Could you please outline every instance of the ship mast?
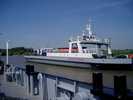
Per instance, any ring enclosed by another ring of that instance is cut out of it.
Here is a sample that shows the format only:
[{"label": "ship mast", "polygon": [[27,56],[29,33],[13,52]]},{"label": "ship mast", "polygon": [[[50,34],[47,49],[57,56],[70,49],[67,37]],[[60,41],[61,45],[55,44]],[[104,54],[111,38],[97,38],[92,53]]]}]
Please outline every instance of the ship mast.
[{"label": "ship mast", "polygon": [[91,26],[89,22],[86,26],[86,30],[89,36],[91,36],[92,35]]},{"label": "ship mast", "polygon": [[[86,35],[90,41],[91,38],[91,40],[94,39],[92,40],[96,39],[94,34],[93,33],[91,29],[91,25],[90,20],[89,22],[86,26],[85,30]],[[85,34],[83,35],[84,37],[85,35]]]}]

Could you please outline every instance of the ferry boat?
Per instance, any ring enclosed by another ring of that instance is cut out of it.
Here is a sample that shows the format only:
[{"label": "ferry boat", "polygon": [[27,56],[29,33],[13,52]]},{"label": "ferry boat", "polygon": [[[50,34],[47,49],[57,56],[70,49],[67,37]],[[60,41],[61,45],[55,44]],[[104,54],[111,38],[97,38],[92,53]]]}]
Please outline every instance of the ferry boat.
[{"label": "ferry boat", "polygon": [[[107,66],[107,64],[109,69],[111,65],[111,67],[117,68],[122,67],[120,68],[123,69],[132,68],[133,67],[133,63],[132,59],[124,58],[126,59],[118,58],[114,58],[112,57],[111,44],[111,39],[101,39],[97,38],[95,34],[93,33],[91,29],[91,25],[89,24],[87,24],[86,27],[81,36],[77,36],[76,40],[71,38],[69,41],[69,48],[45,48],[36,50],[36,56],[25,56],[25,58],[29,61],[33,62],[37,62],[51,64],[64,65],[68,66],[81,67],[91,67],[96,68],[94,67],[108,68],[104,66]],[[114,65],[117,65],[117,67],[116,66],[114,67]]]}]

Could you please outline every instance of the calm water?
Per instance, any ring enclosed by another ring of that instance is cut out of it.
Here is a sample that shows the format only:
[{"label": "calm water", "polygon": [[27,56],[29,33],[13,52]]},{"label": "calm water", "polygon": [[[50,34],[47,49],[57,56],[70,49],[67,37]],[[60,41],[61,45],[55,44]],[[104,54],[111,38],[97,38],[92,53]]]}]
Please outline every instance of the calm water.
[{"label": "calm water", "polygon": [[[18,65],[16,66],[24,68],[25,66],[24,67],[25,61],[25,60],[24,56],[9,56],[9,64]],[[0,60],[4,61],[6,65],[6,56],[0,56]]]}]

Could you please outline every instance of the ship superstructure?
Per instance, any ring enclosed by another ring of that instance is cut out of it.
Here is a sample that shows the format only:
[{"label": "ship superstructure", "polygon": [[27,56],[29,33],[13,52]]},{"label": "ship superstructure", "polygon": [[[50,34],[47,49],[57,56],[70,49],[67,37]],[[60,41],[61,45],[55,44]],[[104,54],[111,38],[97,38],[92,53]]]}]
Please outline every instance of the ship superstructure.
[{"label": "ship superstructure", "polygon": [[[59,50],[61,50],[61,48],[55,50],[54,48],[52,53],[52,49],[49,53],[47,47],[46,49],[44,48],[45,49],[40,49],[40,52],[37,53],[40,54],[38,53],[48,56],[64,57],[72,57],[87,58],[106,58],[110,57],[112,53],[111,50],[111,40],[109,39],[98,39],[95,34],[92,33],[91,29],[91,25],[89,24],[87,24],[86,27],[81,36],[77,36],[76,39],[72,39],[72,37],[69,41],[69,48],[66,48],[67,51],[65,52],[61,52]],[[58,51],[60,52],[54,52],[57,51]]]}]

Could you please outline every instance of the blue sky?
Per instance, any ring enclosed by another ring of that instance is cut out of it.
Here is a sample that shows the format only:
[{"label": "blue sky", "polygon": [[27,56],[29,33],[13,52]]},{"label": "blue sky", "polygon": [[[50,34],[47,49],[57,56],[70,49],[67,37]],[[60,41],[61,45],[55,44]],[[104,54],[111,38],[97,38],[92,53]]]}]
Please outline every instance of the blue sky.
[{"label": "blue sky", "polygon": [[10,47],[14,47],[21,46],[37,48],[46,47],[59,47],[66,46],[68,42],[68,40],[71,36],[75,36],[80,34],[88,22],[89,19],[91,19],[93,32],[99,37],[108,37],[112,38],[112,47],[114,48],[127,49],[133,49],[133,0],[0,0],[0,44],[1,48],[5,48],[5,41],[10,40]]}]

